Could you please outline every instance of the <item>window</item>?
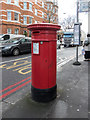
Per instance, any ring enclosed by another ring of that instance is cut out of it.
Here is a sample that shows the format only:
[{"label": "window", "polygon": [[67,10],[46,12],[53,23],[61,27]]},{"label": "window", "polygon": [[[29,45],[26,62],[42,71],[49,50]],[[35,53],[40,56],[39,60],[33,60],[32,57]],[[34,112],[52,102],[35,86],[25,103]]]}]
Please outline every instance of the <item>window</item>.
[{"label": "window", "polygon": [[44,2],[42,0],[42,6],[44,9]]},{"label": "window", "polygon": [[53,7],[51,3],[51,9],[52,11],[52,7]]},{"label": "window", "polygon": [[35,15],[37,15],[37,9],[35,9]]},{"label": "window", "polygon": [[19,29],[17,27],[15,30],[15,34],[18,34],[19,33]]},{"label": "window", "polygon": [[7,13],[7,19],[10,20],[11,20],[11,12],[9,10]]},{"label": "window", "polygon": [[32,5],[33,4],[29,3],[29,10],[32,11]]},{"label": "window", "polygon": [[28,17],[24,16],[24,24],[27,24],[27,18]]},{"label": "window", "polygon": [[53,18],[53,23],[55,20],[55,15]]},{"label": "window", "polygon": [[10,39],[10,35],[5,35],[2,37],[5,41],[6,40]]},{"label": "window", "polygon": [[50,20],[52,20],[53,16],[50,16]]},{"label": "window", "polygon": [[37,4],[37,0],[35,0],[35,4]]},{"label": "window", "polygon": [[18,13],[14,13],[14,20],[17,21],[19,20],[19,16]]},{"label": "window", "polygon": [[22,38],[21,41],[22,44],[26,42],[24,38]]},{"label": "window", "polygon": [[8,28],[7,31],[8,34],[11,34],[11,28]]},{"label": "window", "polygon": [[11,0],[7,0],[7,3],[11,3]]},{"label": "window", "polygon": [[24,2],[24,9],[27,9],[27,2]]},{"label": "window", "polygon": [[29,24],[32,24],[32,17],[29,17]]},{"label": "window", "polygon": [[49,4],[47,4],[47,10],[49,10]]},{"label": "window", "polygon": [[55,13],[55,8],[53,8],[53,13]]},{"label": "window", "polygon": [[42,18],[44,18],[44,12],[42,12]]},{"label": "window", "polygon": [[58,14],[58,9],[56,9],[56,13]]},{"label": "window", "polygon": [[39,22],[35,21],[35,25],[36,24]]},{"label": "window", "polygon": [[29,37],[31,37],[31,31],[29,31]]},{"label": "window", "polygon": [[49,15],[47,15],[47,20],[49,20]]},{"label": "window", "polygon": [[14,0],[15,5],[19,5],[19,0]]}]

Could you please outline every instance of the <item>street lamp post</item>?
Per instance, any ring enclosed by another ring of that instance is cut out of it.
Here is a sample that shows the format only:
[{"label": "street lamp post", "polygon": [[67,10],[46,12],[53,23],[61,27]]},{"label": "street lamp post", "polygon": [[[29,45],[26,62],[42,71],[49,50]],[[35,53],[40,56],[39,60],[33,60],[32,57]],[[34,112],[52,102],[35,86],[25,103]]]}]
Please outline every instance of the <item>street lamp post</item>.
[{"label": "street lamp post", "polygon": [[[78,60],[78,44],[76,47],[76,62],[73,63],[73,65],[81,65],[81,64]],[[77,0],[77,23],[79,23],[79,14],[78,12],[79,8],[79,1]],[[80,33],[79,36],[80,38]]]}]

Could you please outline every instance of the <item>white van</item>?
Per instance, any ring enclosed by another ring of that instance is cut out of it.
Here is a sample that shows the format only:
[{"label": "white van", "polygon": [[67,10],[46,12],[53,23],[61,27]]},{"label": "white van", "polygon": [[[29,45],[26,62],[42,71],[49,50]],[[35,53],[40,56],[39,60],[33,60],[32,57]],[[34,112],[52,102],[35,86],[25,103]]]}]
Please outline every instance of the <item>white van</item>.
[{"label": "white van", "polygon": [[21,35],[11,34],[2,34],[4,35],[0,35],[0,40],[2,41],[3,40],[7,40],[13,38],[21,37],[25,37],[25,35]]}]

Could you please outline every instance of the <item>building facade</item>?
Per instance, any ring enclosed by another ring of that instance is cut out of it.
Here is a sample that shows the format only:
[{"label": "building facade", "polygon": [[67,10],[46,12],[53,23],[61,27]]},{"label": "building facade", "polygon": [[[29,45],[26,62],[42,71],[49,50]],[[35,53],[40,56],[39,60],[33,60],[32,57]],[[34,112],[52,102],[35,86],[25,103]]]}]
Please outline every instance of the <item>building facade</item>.
[{"label": "building facade", "polygon": [[58,5],[56,0],[1,0],[0,3],[0,25],[1,31],[0,29],[0,34],[7,34],[5,33],[12,34],[25,34],[27,36],[31,36],[31,33],[27,28],[28,25],[36,23],[48,23],[48,22],[57,24],[58,22]]}]

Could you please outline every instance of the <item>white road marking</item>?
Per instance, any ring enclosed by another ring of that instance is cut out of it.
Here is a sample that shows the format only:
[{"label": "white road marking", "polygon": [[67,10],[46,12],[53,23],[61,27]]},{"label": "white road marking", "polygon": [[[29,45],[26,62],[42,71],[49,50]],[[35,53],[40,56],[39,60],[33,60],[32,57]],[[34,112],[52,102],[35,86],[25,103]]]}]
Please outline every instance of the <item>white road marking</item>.
[{"label": "white road marking", "polygon": [[[57,70],[60,66],[61,67],[67,63],[75,58],[75,56],[70,56],[69,60],[68,58],[63,60],[63,62],[58,62],[57,66]],[[80,52],[78,56],[82,54]]]},{"label": "white road marking", "polygon": [[7,61],[1,62],[0,63],[0,64],[7,63],[20,60],[29,58],[30,57],[31,57],[30,55],[29,57],[27,57],[16,59]]},{"label": "white road marking", "polygon": [[[69,59],[65,57],[64,59],[59,57],[60,61],[57,63],[57,67],[58,67],[65,64],[71,60],[75,58],[75,56],[71,56],[70,59]],[[7,61],[1,62],[0,63],[0,64],[7,63],[20,60],[30,58],[32,56],[28,56],[30,57],[26,57],[17,59]],[[81,53],[80,51],[79,56]]]}]

